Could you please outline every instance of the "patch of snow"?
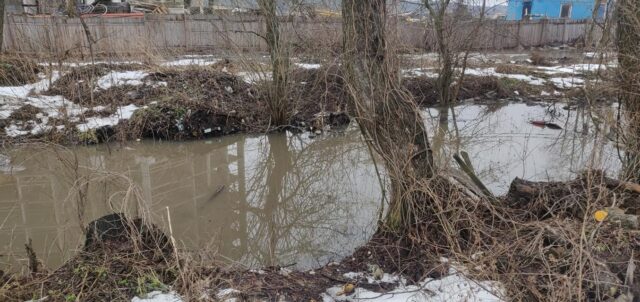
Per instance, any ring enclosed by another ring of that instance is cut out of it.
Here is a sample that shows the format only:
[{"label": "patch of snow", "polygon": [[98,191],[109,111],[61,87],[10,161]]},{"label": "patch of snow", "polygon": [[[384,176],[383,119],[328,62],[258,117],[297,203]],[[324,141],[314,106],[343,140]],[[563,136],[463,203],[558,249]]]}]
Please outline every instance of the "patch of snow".
[{"label": "patch of snow", "polygon": [[300,63],[296,63],[295,65],[301,68],[306,69],[319,69],[321,66],[321,64],[316,64]]},{"label": "patch of snow", "polygon": [[[237,293],[241,293],[238,290],[230,288],[226,289],[219,290],[217,294],[216,295],[217,299],[220,300],[224,299],[229,296]],[[235,301],[235,298],[225,299],[224,301]]]},{"label": "patch of snow", "polygon": [[215,64],[219,62],[221,60],[217,59],[213,59],[193,58],[188,58],[184,59],[181,59],[170,61],[165,62],[159,65],[167,67],[190,66],[194,65],[201,66],[207,66]]},{"label": "patch of snow", "polygon": [[188,58],[212,58],[216,56],[214,55],[203,55],[200,54],[196,55],[184,55],[181,57]]},{"label": "patch of snow", "polygon": [[482,76],[493,76],[518,80],[526,82],[529,84],[534,85],[540,86],[545,84],[544,79],[539,78],[527,75],[519,74],[505,74],[496,72],[495,68],[470,68],[465,71],[465,75]]},{"label": "patch of snow", "polygon": [[583,86],[584,82],[584,80],[580,78],[571,77],[567,78],[563,78],[560,77],[556,78],[552,78],[548,80],[555,86],[561,89],[567,89],[572,88],[579,87]]},{"label": "patch of snow", "polygon": [[0,87],[0,96],[20,98],[25,98],[32,92],[36,94],[40,93],[49,89],[50,83],[54,82],[60,78],[60,73],[56,71],[52,73],[50,78],[43,75],[44,74],[39,75],[40,81],[35,83],[18,86],[10,86]]},{"label": "patch of snow", "polygon": [[182,302],[183,300],[182,299],[176,292],[172,291],[168,293],[163,293],[159,291],[154,291],[150,293],[141,298],[139,297],[135,297],[130,301],[133,302]]},{"label": "patch of snow", "polygon": [[545,91],[542,91],[541,94],[541,96],[550,96],[551,94]]},{"label": "patch of snow", "polygon": [[236,75],[242,78],[246,83],[251,84],[257,83],[257,82],[265,80],[271,80],[271,74],[267,73],[253,72],[238,72]]},{"label": "patch of snow", "polygon": [[544,66],[536,66],[535,69],[539,72],[545,73],[550,75],[566,73],[573,74],[577,73],[594,72],[607,69],[609,66],[602,64],[574,64],[576,65],[560,66],[554,66],[550,67]]},{"label": "patch of snow", "polygon": [[403,76],[408,77],[419,77],[423,76],[429,78],[436,78],[438,77],[438,73],[431,71],[429,71],[433,69],[413,68],[415,69],[410,69],[402,70],[401,72]]},{"label": "patch of snow", "polygon": [[[35,83],[12,87],[0,87],[0,119],[6,119],[16,110],[25,105],[31,105],[41,110],[36,116],[36,121],[19,122],[8,125],[5,129],[6,136],[14,137],[41,134],[54,128],[48,124],[50,118],[65,118],[72,122],[80,121],[80,116],[89,109],[100,111],[107,109],[103,106],[97,106],[90,108],[85,108],[70,101],[61,96],[50,96],[37,94],[49,89],[49,83],[57,80],[60,76],[60,72],[53,72],[50,79],[40,74],[41,80]],[[95,117],[87,118],[86,122],[76,126],[81,131],[86,131],[108,125],[116,125],[121,119],[129,119],[138,107],[134,105],[120,106],[114,115],[106,117]],[[140,83],[147,73],[135,71],[112,72],[98,81],[99,87],[105,89],[114,85],[130,84],[134,85]],[[58,126],[54,129],[62,130],[65,126]],[[162,82],[156,84],[162,86]]]},{"label": "patch of snow", "polygon": [[85,132],[92,129],[96,129],[105,126],[112,126],[117,125],[120,120],[129,119],[137,109],[140,109],[136,105],[130,104],[132,105],[123,106],[119,107],[113,115],[106,117],[93,117],[87,118],[85,123],[76,125],[78,131]]},{"label": "patch of snow", "polygon": [[118,71],[111,71],[106,75],[97,80],[97,86],[101,89],[105,90],[110,88],[119,86],[126,85],[138,86],[143,84],[142,79],[149,75],[149,73],[140,71],[126,71],[122,72]]},{"label": "patch of snow", "polygon": [[364,273],[358,272],[349,272],[344,274],[343,273],[343,277],[347,279],[356,279],[361,277],[364,276]]},{"label": "patch of snow", "polygon": [[144,64],[140,61],[95,61],[94,63],[90,62],[65,62],[61,64],[55,63],[56,64],[52,64],[45,62],[41,62],[37,64],[40,66],[56,66],[75,67],[79,67],[88,66],[94,64],[99,64],[120,65],[142,64]]},{"label": "patch of snow", "polygon": [[21,130],[21,128],[20,128],[14,124],[12,124],[5,128],[5,134],[10,137],[15,137],[22,136],[30,134],[30,131]]},{"label": "patch of snow", "polygon": [[409,59],[415,60],[428,59],[434,60],[438,58],[438,54],[434,52],[431,52],[427,53],[419,54],[403,55]]},{"label": "patch of snow", "polygon": [[397,288],[391,291],[384,293],[380,293],[357,287],[351,295],[339,295],[342,289],[340,286],[329,288],[326,292],[322,294],[323,302],[351,301],[394,302],[414,301],[413,302],[464,302],[468,301],[485,302],[497,302],[502,301],[498,296],[504,294],[500,284],[496,282],[486,281],[479,282],[470,279],[457,272],[455,269],[450,269],[450,275],[440,279],[426,279],[417,285],[407,285],[403,279],[397,276],[382,278],[393,281],[400,282]]},{"label": "patch of snow", "polygon": [[4,107],[2,108],[4,109],[0,110],[0,119],[5,119],[9,117],[13,112],[14,111],[18,109],[18,107],[12,106],[8,107]]},{"label": "patch of snow", "polygon": [[47,296],[44,297],[36,300],[31,299],[33,300],[24,301],[27,302],[43,302],[48,300],[50,298]]},{"label": "patch of snow", "polygon": [[528,83],[528,84],[540,86],[540,85],[544,85],[545,81],[543,79],[526,75],[518,74],[499,74],[499,77],[506,78],[508,78],[523,81]]}]

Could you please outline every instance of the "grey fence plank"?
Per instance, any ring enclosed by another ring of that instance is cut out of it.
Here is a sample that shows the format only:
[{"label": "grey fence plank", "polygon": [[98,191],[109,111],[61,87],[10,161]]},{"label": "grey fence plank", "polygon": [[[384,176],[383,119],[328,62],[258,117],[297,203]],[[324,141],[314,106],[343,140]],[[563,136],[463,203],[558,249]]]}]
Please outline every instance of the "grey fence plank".
[{"label": "grey fence plank", "polygon": [[[266,45],[261,36],[264,32],[264,23],[259,17],[202,15],[146,15],[134,17],[89,17],[85,20],[97,42],[94,46],[95,54],[124,54],[174,52],[199,50],[226,51],[266,51]],[[545,20],[519,21],[487,20],[481,23],[474,21],[460,22],[453,31],[457,36],[474,50],[497,50],[521,47],[532,47],[560,43],[571,43],[585,38],[592,26],[591,22],[566,20]],[[89,56],[88,43],[79,19],[56,16],[9,15],[5,20],[4,51],[44,56]],[[291,18],[282,21],[283,37],[297,47],[313,49],[323,46],[338,47],[341,43],[341,23],[339,19],[324,18],[312,19]],[[394,45],[407,49],[435,49],[433,29],[423,23],[392,19],[389,28],[398,35],[390,35]],[[593,42],[601,35],[601,31],[596,27],[591,38]]]}]

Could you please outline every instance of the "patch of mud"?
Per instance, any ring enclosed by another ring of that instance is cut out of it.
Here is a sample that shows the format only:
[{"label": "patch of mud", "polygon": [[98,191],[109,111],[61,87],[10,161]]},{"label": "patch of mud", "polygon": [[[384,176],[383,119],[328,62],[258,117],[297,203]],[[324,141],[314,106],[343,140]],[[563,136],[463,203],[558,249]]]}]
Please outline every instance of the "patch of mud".
[{"label": "patch of mud", "polygon": [[146,104],[153,100],[148,107],[138,110],[128,122],[121,124],[118,128],[122,131],[128,132],[128,136],[137,138],[142,137],[174,139],[201,138],[211,136],[217,136],[260,128],[267,120],[266,105],[261,99],[255,89],[240,78],[231,74],[206,68],[179,70],[151,74],[147,79],[168,83],[164,86],[143,91],[141,97]]},{"label": "patch of mud", "polygon": [[[511,98],[519,96],[526,97],[535,97],[540,96],[541,92],[545,90],[553,91],[553,88],[549,88],[542,86],[532,85],[524,81],[506,78],[501,78],[493,76],[478,76],[466,75],[464,81],[458,91],[458,100],[463,100],[475,98],[486,98],[494,100],[499,99]],[[435,78],[421,77],[408,77],[403,79],[402,84],[413,97],[417,104],[423,106],[432,106],[438,104],[439,98]]]},{"label": "patch of mud", "polygon": [[[292,85],[291,99],[296,105],[297,111],[293,118],[298,124],[302,121],[307,122],[322,118],[318,113],[336,113],[347,112],[347,94],[345,90],[342,72],[338,66],[334,65],[315,69],[303,68],[297,68],[292,71],[291,79]],[[335,120],[326,122],[335,126],[348,124],[348,120]],[[319,129],[324,122],[318,120],[316,125]]]}]

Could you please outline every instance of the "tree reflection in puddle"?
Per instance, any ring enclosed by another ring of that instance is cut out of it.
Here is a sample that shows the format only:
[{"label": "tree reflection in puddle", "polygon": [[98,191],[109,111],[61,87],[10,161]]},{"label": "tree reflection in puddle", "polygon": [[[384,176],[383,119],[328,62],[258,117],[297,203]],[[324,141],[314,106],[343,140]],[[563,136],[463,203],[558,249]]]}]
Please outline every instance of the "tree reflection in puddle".
[{"label": "tree reflection in puddle", "polygon": [[[146,213],[156,223],[166,228],[166,207],[169,207],[174,235],[187,250],[216,252],[222,258],[252,266],[295,264],[301,268],[308,268],[350,254],[354,248],[366,242],[374,229],[382,192],[369,157],[356,130],[312,140],[301,135],[277,134],[262,136],[231,136],[208,141],[180,143],[161,143],[145,142],[128,145],[117,150],[110,150],[105,146],[69,149],[33,146],[12,151],[12,157],[26,167],[25,171],[3,176],[2,190],[31,192],[36,195],[7,194],[0,204],[0,217],[8,217],[0,230],[1,241],[14,243],[2,247],[2,267],[17,264],[22,256],[22,243],[31,237],[40,255],[48,265],[54,267],[70,256],[81,240],[80,220],[85,223],[113,210]],[[83,181],[87,183],[83,206],[78,208],[78,189]],[[37,219],[38,212],[51,218]]]},{"label": "tree reflection in puddle", "polygon": [[[353,129],[309,140],[308,135],[274,134],[259,136],[237,135],[205,141],[174,143],[140,142],[117,147],[103,145],[68,149],[46,145],[32,145],[8,151],[11,164],[21,168],[0,174],[0,256],[0,269],[19,268],[24,258],[23,245],[30,237],[36,250],[48,267],[55,267],[74,253],[81,241],[81,225],[112,211],[140,213],[167,229],[167,206],[170,213],[174,235],[184,248],[195,253],[206,251],[218,257],[253,267],[296,264],[298,268],[309,268],[350,254],[354,248],[366,242],[374,229],[382,194],[372,161],[357,131]],[[532,105],[505,102],[491,105],[464,105],[449,109],[429,109],[425,118],[432,132],[434,152],[445,168],[455,170],[451,155],[460,150],[466,150],[480,179],[497,195],[505,194],[513,177],[535,180],[566,180],[587,167],[602,169],[613,175],[620,169],[618,151],[610,141],[615,109],[608,107],[589,110],[585,107],[570,111],[556,109],[557,105]],[[550,121],[562,126],[562,130],[532,127],[530,120]]]}]

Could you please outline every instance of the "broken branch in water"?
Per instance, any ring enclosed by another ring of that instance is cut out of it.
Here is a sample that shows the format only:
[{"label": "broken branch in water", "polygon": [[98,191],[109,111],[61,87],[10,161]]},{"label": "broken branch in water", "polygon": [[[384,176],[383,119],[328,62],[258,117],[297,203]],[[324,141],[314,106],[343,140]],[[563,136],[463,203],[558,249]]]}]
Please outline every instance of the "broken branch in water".
[{"label": "broken branch in water", "polygon": [[490,198],[494,198],[494,195],[492,193],[483,183],[477,176],[474,171],[473,167],[470,161],[468,154],[464,151],[460,152],[465,159],[464,159],[458,154],[454,154],[453,157],[461,169],[470,177],[474,184],[478,186],[485,195]]}]

